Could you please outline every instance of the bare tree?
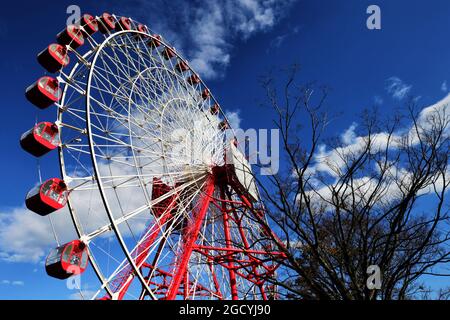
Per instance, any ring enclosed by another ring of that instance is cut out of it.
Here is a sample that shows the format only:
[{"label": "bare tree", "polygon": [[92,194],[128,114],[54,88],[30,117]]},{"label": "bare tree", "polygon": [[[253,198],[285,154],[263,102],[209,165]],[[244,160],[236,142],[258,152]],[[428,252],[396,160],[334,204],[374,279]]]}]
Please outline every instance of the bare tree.
[{"label": "bare tree", "polygon": [[[448,291],[432,292],[427,285],[426,277],[449,277],[450,244],[449,204],[446,198],[450,183],[449,166],[449,117],[445,103],[421,110],[417,109],[417,99],[409,99],[405,107],[392,114],[381,117],[375,109],[362,112],[357,126],[341,137],[333,137],[329,133],[339,117],[330,118],[326,104],[330,89],[312,84],[297,85],[298,69],[295,65],[286,74],[285,84],[281,85],[271,76],[263,78],[262,83],[267,95],[267,104],[274,113],[274,126],[280,130],[282,156],[280,160],[281,171],[274,175],[258,178],[267,216],[272,229],[281,236],[281,240],[273,239],[287,256],[278,272],[277,283],[280,296],[296,299],[389,299],[448,298]],[[371,289],[367,286],[368,266],[377,265],[381,271],[381,289]]]}]

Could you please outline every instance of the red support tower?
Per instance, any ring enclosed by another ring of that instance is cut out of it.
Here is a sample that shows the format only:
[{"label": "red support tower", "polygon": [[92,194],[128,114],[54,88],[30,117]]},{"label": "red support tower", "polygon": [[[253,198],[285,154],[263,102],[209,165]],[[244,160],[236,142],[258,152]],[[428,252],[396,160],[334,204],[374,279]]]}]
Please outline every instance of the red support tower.
[{"label": "red support tower", "polygon": [[[234,163],[212,168],[211,173],[206,180],[204,188],[195,205],[177,228],[183,239],[182,243],[172,261],[165,269],[153,267],[161,254],[162,242],[160,244],[156,254],[152,256],[155,261],[150,264],[150,247],[155,246],[155,241],[164,231],[164,225],[173,220],[181,195],[173,192],[176,188],[171,188],[159,180],[154,180],[152,194],[155,199],[171,192],[173,194],[153,209],[153,213],[158,220],[157,223],[150,224],[143,234],[141,243],[133,254],[137,266],[147,270],[146,280],[156,296],[160,299],[191,299],[193,291],[197,297],[238,300],[243,297],[238,284],[246,281],[258,291],[254,296],[264,300],[272,298],[274,289],[269,280],[274,277],[277,269],[285,256],[283,252],[274,248],[282,246],[282,242],[275,236],[265,222],[264,210],[257,207],[256,189],[253,184],[244,185],[241,176],[235,172],[238,163]],[[223,229],[223,239],[214,245],[200,244],[201,230],[207,218],[214,210]],[[113,299],[123,299],[134,278],[131,266],[119,273],[111,284],[115,294]],[[208,287],[196,279],[192,279],[189,262],[199,255],[206,261],[210,276]],[[255,233],[249,233],[249,226],[243,223],[252,220],[260,238],[255,240]],[[143,287],[140,298],[147,297]],[[258,241],[264,244],[258,246]],[[231,147],[236,152],[237,148]],[[224,274],[226,279],[224,284]]]}]

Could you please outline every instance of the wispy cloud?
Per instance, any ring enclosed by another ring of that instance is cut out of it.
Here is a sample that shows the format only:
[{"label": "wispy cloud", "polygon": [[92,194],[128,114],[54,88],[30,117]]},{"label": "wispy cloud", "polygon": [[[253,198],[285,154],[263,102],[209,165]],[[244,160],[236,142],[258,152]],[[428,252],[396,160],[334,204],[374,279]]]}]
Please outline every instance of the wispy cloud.
[{"label": "wispy cloud", "polygon": [[356,135],[355,130],[357,125],[358,124],[354,123],[341,135],[341,139],[344,144],[350,144],[354,142],[356,138]]},{"label": "wispy cloud", "polygon": [[383,98],[377,95],[373,97],[374,104],[377,105],[382,105],[384,101],[383,102]]},{"label": "wispy cloud", "polygon": [[222,76],[231,59],[235,42],[245,41],[257,33],[270,30],[284,17],[295,0],[278,1],[274,0],[267,0],[263,1],[253,0],[197,1],[190,2],[178,0],[168,1],[152,1],[136,0],[133,5],[125,4],[117,5],[117,14],[126,14],[147,24],[154,31],[159,33],[177,48],[190,62],[191,66],[205,78],[216,78]]},{"label": "wispy cloud", "polygon": [[[332,176],[337,176],[338,172],[345,166],[345,156],[356,155],[365,149],[369,137],[365,136],[359,136],[354,132],[358,124],[354,123],[340,135],[343,144],[333,149],[328,149],[323,145],[321,145],[318,152],[315,157],[315,161],[314,172],[326,172]],[[396,132],[391,135],[387,132],[383,132],[373,133],[370,138],[373,151],[384,150],[388,145],[392,149],[399,147],[403,138],[407,136],[412,145],[417,145],[420,141],[416,128],[411,123],[411,125]],[[450,95],[447,96],[438,102],[423,109],[420,113],[417,122],[418,127],[425,131],[428,128],[431,117],[438,115],[446,121],[450,121]],[[445,134],[450,135],[450,129],[448,126]]]},{"label": "wispy cloud", "polygon": [[39,262],[42,257],[46,254],[45,248],[50,245],[53,241],[51,230],[47,219],[43,219],[32,213],[22,206],[11,210],[0,213],[0,260],[8,262]]},{"label": "wispy cloud", "polygon": [[301,27],[297,26],[290,31],[286,33],[276,36],[270,43],[270,47],[273,48],[278,48],[284,43],[287,38],[296,34],[298,34],[300,28]]},{"label": "wispy cloud", "polygon": [[386,82],[387,82],[386,89],[389,94],[391,94],[394,99],[399,100],[403,100],[410,92],[412,88],[412,86],[407,84],[403,82],[400,78],[394,76],[389,78]]},{"label": "wispy cloud", "polygon": [[239,129],[240,127],[241,122],[241,118],[239,114],[240,111],[238,110],[236,111],[232,111],[226,112],[226,114],[225,115],[228,120],[230,124],[231,128],[235,129]]},{"label": "wispy cloud", "polygon": [[441,85],[441,91],[445,92],[449,92],[448,91],[447,81],[444,81]]},{"label": "wispy cloud", "polygon": [[[317,153],[314,158],[314,165],[307,169],[316,188],[309,193],[315,204],[326,205],[332,201],[333,194],[332,190],[347,182],[339,178],[341,173],[346,171],[347,159],[356,159],[366,147],[369,140],[368,136],[360,136],[355,133],[356,124],[354,123],[340,135],[342,145],[329,149],[324,145],[320,145]],[[428,128],[435,117],[439,117],[445,124],[450,122],[450,94],[431,106],[422,109],[417,120],[417,129],[412,124],[390,135],[387,131],[372,134],[370,141],[372,153],[385,152],[386,148],[393,151],[399,147],[406,136],[411,145],[416,145],[420,143],[419,136]],[[379,172],[383,169],[387,170],[386,179],[380,188],[378,180],[368,176],[361,176],[352,181],[353,188],[343,188],[345,193],[355,192],[356,198],[363,199],[377,188],[381,191],[378,201],[386,204],[402,195],[401,185],[395,182],[401,177],[402,183],[406,185],[414,174],[396,164],[391,164],[388,160],[386,166],[381,168],[379,162],[374,169]],[[425,187],[418,192],[424,194],[433,192],[433,187],[439,190],[443,187],[444,183],[450,179],[450,170],[436,175],[435,185]],[[314,176],[321,172],[330,178],[327,183],[315,180]],[[447,125],[444,135],[450,136],[450,129]]]},{"label": "wispy cloud", "polygon": [[1,280],[0,284],[1,283],[3,285],[22,286],[23,286],[26,284],[22,281],[16,280]]}]

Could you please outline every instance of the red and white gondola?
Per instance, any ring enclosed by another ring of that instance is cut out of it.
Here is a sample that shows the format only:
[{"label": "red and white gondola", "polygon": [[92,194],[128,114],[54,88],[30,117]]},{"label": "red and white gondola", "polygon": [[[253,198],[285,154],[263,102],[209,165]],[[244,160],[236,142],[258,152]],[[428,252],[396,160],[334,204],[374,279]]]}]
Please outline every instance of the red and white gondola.
[{"label": "red and white gondola", "polygon": [[52,277],[59,279],[66,279],[74,275],[79,275],[84,272],[88,264],[88,252],[86,244],[80,240],[74,240],[70,242],[53,249],[47,257],[45,266],[47,274]]},{"label": "red and white gondola", "polygon": [[80,18],[79,24],[82,28],[82,29],[86,36],[89,36],[93,34],[99,30],[98,22],[93,16],[88,14],[84,14],[81,19]]},{"label": "red and white gondola", "polygon": [[58,147],[60,143],[59,132],[58,126],[56,124],[49,122],[40,122],[32,128],[23,134],[20,140],[20,144],[23,149],[36,157],[40,157],[54,149]]},{"label": "red and white gondola", "polygon": [[64,207],[66,205],[69,192],[68,188],[64,181],[58,178],[52,178],[39,185],[35,187],[29,191],[26,197],[25,203],[27,208],[32,211],[42,216],[45,216]]},{"label": "red and white gondola", "polygon": [[61,97],[62,91],[60,87],[57,79],[47,76],[45,76],[40,78],[33,84],[28,87],[25,94],[27,99],[33,104],[39,108],[44,109],[59,101]]},{"label": "red and white gondola", "polygon": [[37,59],[40,64],[50,73],[54,73],[60,70],[69,64],[70,60],[66,47],[60,44],[52,43],[46,48],[38,54]]},{"label": "red and white gondola", "polygon": [[98,18],[99,22],[98,24],[99,30],[102,34],[105,34],[115,29],[116,27],[116,23],[114,17],[110,14],[105,12]]},{"label": "red and white gondola", "polygon": [[84,37],[81,28],[75,25],[69,25],[57,35],[57,42],[62,45],[67,45],[71,47],[72,49],[76,49],[82,45],[84,44]]}]

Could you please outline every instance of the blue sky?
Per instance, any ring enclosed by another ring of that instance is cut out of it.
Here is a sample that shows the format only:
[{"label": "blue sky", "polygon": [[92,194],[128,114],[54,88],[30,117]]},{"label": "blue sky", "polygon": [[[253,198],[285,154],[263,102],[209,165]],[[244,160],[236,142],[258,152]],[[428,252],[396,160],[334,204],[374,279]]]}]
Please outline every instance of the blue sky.
[{"label": "blue sky", "polygon": [[[168,6],[161,1],[105,1],[76,1],[83,12],[97,14],[108,11],[117,15],[127,15],[145,23],[171,41],[182,54],[192,61],[226,111],[237,112],[243,128],[271,128],[270,114],[258,106],[263,99],[263,92],[257,78],[272,69],[296,63],[301,65],[300,79],[325,84],[333,88],[327,104],[342,116],[331,127],[329,135],[339,135],[352,125],[363,108],[378,105],[382,112],[388,113],[402,105],[402,92],[420,97],[419,104],[425,107],[439,101],[448,94],[447,83],[450,89],[450,45],[448,39],[450,2],[443,0],[424,1],[304,0],[280,2],[262,1],[250,7],[230,6],[231,2],[219,1],[213,5],[198,1],[172,1]],[[4,229],[13,232],[11,225],[20,225],[19,215],[28,214],[22,208],[25,194],[38,178],[35,160],[20,149],[18,141],[21,134],[34,124],[35,120],[54,119],[54,110],[39,112],[24,99],[24,89],[43,73],[36,60],[36,54],[48,44],[63,27],[67,18],[66,9],[74,1],[58,1],[47,7],[37,2],[11,1],[2,4],[0,16],[0,39],[2,46],[0,58],[3,123],[0,129],[4,143],[0,165],[4,183],[0,187],[0,298],[69,298],[71,294],[62,284],[46,277],[42,263],[23,260],[11,262],[10,240],[15,248],[23,247],[40,235],[39,231],[23,234],[21,239],[6,239]],[[372,3],[381,7],[382,30],[368,30],[366,26],[366,9]],[[47,157],[40,163],[47,176],[58,175],[57,158]]]}]

